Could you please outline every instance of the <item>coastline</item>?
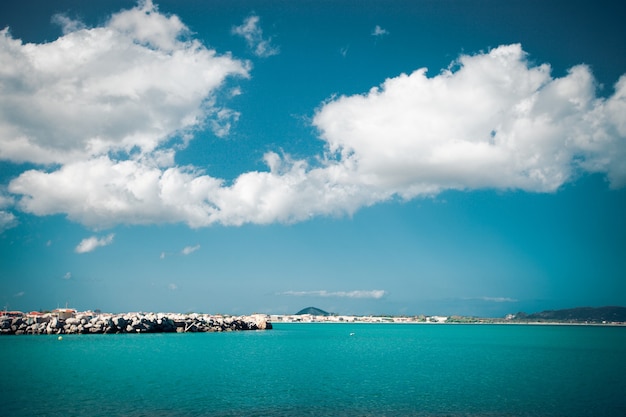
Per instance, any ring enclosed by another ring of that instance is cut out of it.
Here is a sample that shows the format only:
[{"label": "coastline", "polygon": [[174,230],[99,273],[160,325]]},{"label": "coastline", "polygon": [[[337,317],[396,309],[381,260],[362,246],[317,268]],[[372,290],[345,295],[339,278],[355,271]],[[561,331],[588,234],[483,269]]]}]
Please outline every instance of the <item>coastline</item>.
[{"label": "coastline", "polygon": [[565,321],[543,320],[522,320],[490,318],[481,318],[434,316],[359,316],[341,315],[319,316],[313,315],[306,314],[302,315],[267,315],[268,319],[273,323],[326,323],[349,324],[412,324],[435,325],[541,325],[584,326],[603,326],[626,327],[626,322],[611,322],[607,321],[601,322]]},{"label": "coastline", "polygon": [[425,325],[506,325],[555,326],[589,326],[626,327],[626,322],[596,321],[562,321],[545,319],[539,320],[501,318],[482,318],[455,316],[381,316],[325,315],[298,314],[294,315],[258,314],[235,316],[191,313],[187,314],[175,313],[106,313],[80,312],[70,309],[59,309],[49,313],[32,313],[6,314],[0,316],[0,335],[26,335],[100,334],[220,332],[255,330],[269,330],[273,328],[273,323],[290,324],[315,323],[346,324],[402,324]]}]

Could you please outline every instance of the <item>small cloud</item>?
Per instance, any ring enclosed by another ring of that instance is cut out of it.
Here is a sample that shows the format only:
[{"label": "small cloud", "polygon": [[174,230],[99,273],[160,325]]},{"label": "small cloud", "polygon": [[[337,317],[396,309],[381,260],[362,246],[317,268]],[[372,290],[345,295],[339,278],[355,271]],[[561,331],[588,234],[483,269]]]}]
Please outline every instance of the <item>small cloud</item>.
[{"label": "small cloud", "polygon": [[378,37],[389,34],[389,32],[385,29],[378,25],[377,24],[371,34],[373,36]]},{"label": "small cloud", "polygon": [[56,14],[51,19],[52,23],[59,25],[62,29],[64,35],[86,28],[86,26],[81,22],[77,20],[74,20],[63,14]]},{"label": "small cloud", "polygon": [[347,46],[340,48],[339,52],[344,58],[346,57],[349,50],[349,45]]},{"label": "small cloud", "polygon": [[13,197],[10,196],[5,194],[4,192],[0,192],[0,208],[5,208],[13,206],[15,202]]},{"label": "small cloud", "polygon": [[73,277],[72,276],[71,272],[66,272],[68,273],[64,274],[63,279],[65,280],[69,280]]},{"label": "small cloud", "polygon": [[106,246],[112,243],[115,235],[110,233],[108,236],[102,238],[98,238],[95,236],[90,237],[82,240],[79,244],[75,249],[75,253],[85,253],[90,252],[94,250],[99,247]]},{"label": "small cloud", "polygon": [[220,109],[210,113],[212,117],[210,123],[211,129],[216,136],[222,138],[228,135],[232,124],[238,121],[240,113],[229,109]]},{"label": "small cloud", "polygon": [[171,282],[168,286],[168,289],[172,291],[174,291],[178,289],[178,286],[176,284],[172,283]]},{"label": "small cloud", "polygon": [[0,211],[0,233],[8,229],[15,227],[19,223],[15,215],[7,211],[1,210]]},{"label": "small cloud", "polygon": [[518,300],[516,299],[511,298],[507,297],[482,297],[481,299],[485,301],[496,302],[500,303],[503,302],[518,302]]},{"label": "small cloud", "polygon": [[279,48],[271,44],[271,38],[264,39],[262,30],[259,26],[260,16],[252,15],[244,20],[243,25],[232,27],[232,33],[243,37],[246,41],[250,49],[252,49],[254,54],[260,57],[267,57],[279,54]]},{"label": "small cloud", "polygon": [[492,297],[482,296],[484,297],[479,297],[471,298],[473,297],[464,298],[464,300],[476,300],[483,301],[500,303],[509,302],[518,302],[519,300],[513,298],[505,297]]},{"label": "small cloud", "polygon": [[188,246],[184,248],[183,249],[181,252],[183,255],[188,255],[200,249],[200,244],[193,246]]},{"label": "small cloud", "polygon": [[19,298],[25,295],[25,292],[23,291],[21,291],[13,295],[14,298]]},{"label": "small cloud", "polygon": [[386,291],[382,290],[365,290],[343,291],[335,291],[335,292],[323,290],[319,290],[317,291],[289,291],[278,293],[278,295],[295,296],[329,297],[348,298],[359,298],[380,299],[386,295]]},{"label": "small cloud", "polygon": [[6,195],[4,191],[0,189],[0,233],[6,230],[14,227],[18,225],[18,221],[16,216],[12,213],[8,211],[4,210],[13,206],[15,202],[12,196]]},{"label": "small cloud", "polygon": [[160,256],[159,257],[160,259],[164,259],[166,258],[166,254],[165,252],[161,252]]}]

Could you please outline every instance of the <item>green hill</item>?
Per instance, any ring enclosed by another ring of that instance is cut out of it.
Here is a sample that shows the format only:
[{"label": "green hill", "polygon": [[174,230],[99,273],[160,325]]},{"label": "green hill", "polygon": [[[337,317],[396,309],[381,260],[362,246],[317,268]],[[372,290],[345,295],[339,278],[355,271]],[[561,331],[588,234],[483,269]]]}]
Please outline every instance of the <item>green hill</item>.
[{"label": "green hill", "polygon": [[330,316],[331,314],[325,311],[315,307],[308,307],[303,309],[296,313],[296,315],[303,315],[308,314],[316,316]]},{"label": "green hill", "polygon": [[605,307],[583,307],[558,310],[549,310],[531,314],[518,313],[515,318],[526,320],[537,320],[571,322],[594,322],[598,323],[605,322],[626,322],[626,307],[607,306]]}]

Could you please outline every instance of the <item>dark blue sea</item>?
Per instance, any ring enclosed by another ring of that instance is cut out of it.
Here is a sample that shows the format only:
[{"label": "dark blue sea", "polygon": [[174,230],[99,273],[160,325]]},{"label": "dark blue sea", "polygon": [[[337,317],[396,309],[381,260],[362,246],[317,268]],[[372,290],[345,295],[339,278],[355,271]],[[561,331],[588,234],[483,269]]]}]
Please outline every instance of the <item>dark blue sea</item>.
[{"label": "dark blue sea", "polygon": [[382,416],[548,416],[571,417],[626,416],[626,327],[571,326],[381,324],[275,324],[274,330],[253,332],[115,335],[65,335],[61,341],[55,336],[0,336],[0,417],[37,416]]}]

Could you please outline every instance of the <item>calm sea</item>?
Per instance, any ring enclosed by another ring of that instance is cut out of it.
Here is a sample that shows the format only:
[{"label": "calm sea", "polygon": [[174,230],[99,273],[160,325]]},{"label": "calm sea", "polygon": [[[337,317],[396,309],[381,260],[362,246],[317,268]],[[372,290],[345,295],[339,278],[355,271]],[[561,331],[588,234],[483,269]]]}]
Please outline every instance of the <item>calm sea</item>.
[{"label": "calm sea", "polygon": [[626,327],[489,325],[349,324],[276,324],[274,331],[186,334],[100,335],[67,335],[60,341],[54,336],[0,336],[1,369],[0,374],[0,416],[414,416],[626,416]]}]

